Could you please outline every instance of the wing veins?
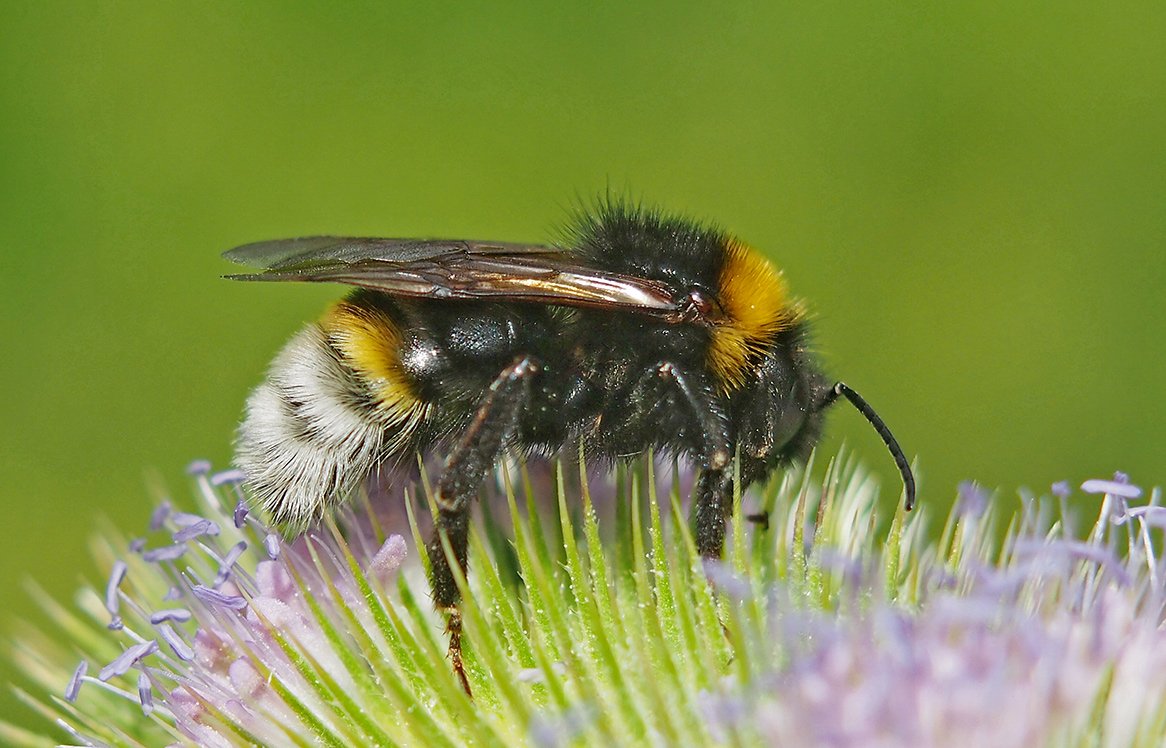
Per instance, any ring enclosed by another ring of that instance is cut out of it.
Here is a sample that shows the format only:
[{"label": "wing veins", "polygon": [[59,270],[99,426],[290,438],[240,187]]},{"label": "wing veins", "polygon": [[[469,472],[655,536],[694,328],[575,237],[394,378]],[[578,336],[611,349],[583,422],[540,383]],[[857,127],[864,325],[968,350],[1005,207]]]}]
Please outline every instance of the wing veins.
[{"label": "wing veins", "polygon": [[604,271],[573,263],[565,251],[545,246],[454,240],[353,239],[338,237],[312,237],[304,239],[256,243],[231,250],[224,256],[234,261],[268,265],[259,273],[228,276],[234,279],[260,281],[335,282],[400,296],[443,299],[498,299],[637,312],[672,318],[680,312],[672,288],[660,281]]}]

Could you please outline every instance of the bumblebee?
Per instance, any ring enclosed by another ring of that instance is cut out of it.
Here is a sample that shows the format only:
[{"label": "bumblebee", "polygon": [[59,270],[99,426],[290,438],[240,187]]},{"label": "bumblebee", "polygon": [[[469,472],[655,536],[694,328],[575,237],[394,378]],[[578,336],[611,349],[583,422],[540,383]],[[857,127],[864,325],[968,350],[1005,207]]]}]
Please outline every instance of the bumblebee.
[{"label": "bumblebee", "polygon": [[692,514],[699,553],[720,558],[732,507],[734,455],[742,490],[788,462],[805,457],[820,437],[825,410],[841,396],[857,407],[882,437],[902,473],[908,510],[915,500],[914,479],[905,456],[886,425],[852,388],[824,377],[808,347],[806,314],[775,267],[749,245],[713,226],[618,201],[606,201],[579,216],[556,246],[461,240],[313,237],[248,244],[224,253],[227,259],[262,269],[230,278],[253,281],[337,282],[356,288],[291,340],[272,363],[267,379],[250,395],[237,441],[237,464],[245,471],[253,502],[287,535],[300,533],[345,499],[377,467],[437,449],[448,455],[435,492],[438,514],[428,548],[434,604],[446,614],[452,664],[464,688],[469,691],[460,655],[459,595],[442,541],[444,537],[457,564],[465,569],[471,501],[505,450],[550,456],[579,442],[590,457],[618,459],[653,451],[689,457],[701,468]]}]

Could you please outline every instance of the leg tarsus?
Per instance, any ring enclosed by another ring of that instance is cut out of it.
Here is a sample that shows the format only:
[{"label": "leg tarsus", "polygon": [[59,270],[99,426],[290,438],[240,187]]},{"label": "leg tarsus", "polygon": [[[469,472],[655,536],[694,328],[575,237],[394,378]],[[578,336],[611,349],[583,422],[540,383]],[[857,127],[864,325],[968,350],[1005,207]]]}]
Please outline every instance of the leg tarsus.
[{"label": "leg tarsus", "polygon": [[461,686],[467,695],[472,699],[473,695],[463,663],[461,644],[462,621],[459,607],[455,604],[446,607],[444,611],[446,615],[446,631],[449,636],[448,656],[455,674]]}]

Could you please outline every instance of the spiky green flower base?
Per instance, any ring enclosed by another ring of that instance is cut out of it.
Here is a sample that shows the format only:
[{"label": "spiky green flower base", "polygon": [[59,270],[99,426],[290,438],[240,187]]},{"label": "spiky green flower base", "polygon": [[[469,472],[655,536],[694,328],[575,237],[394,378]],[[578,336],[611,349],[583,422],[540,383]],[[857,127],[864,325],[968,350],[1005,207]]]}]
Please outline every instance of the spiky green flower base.
[{"label": "spiky green flower base", "polygon": [[[918,513],[878,522],[873,484],[856,468],[832,464],[822,485],[793,474],[745,501],[770,513],[769,529],[749,526],[736,514],[724,563],[703,562],[696,553],[674,476],[660,496],[651,463],[617,474],[614,497],[593,500],[586,480],[559,466],[550,496],[535,496],[528,476],[504,492],[511,523],[487,516],[472,537],[469,586],[464,588],[465,657],[476,700],[466,698],[449,668],[439,621],[429,608],[419,562],[401,564],[407,544],[387,535],[367,503],[293,545],[282,545],[255,519],[233,511],[238,494],[229,474],[196,476],[197,514],[155,514],[154,549],[109,533],[96,542],[97,561],[112,577],[104,592],[83,590],[75,612],[41,596],[57,631],[24,630],[12,655],[33,684],[20,697],[50,723],[54,738],[0,725],[0,736],[9,744],[207,745],[454,746],[579,745],[992,745],[1160,745],[1166,733],[1166,643],[1157,492],[1147,507],[1130,507],[1131,485],[1107,481],[1100,516],[1085,543],[1071,538],[1053,501],[1029,501],[999,545],[985,496],[966,486],[938,542],[928,540]],[[409,502],[414,549],[422,544]],[[614,514],[599,523],[594,503]],[[79,654],[87,671],[72,670]]]}]

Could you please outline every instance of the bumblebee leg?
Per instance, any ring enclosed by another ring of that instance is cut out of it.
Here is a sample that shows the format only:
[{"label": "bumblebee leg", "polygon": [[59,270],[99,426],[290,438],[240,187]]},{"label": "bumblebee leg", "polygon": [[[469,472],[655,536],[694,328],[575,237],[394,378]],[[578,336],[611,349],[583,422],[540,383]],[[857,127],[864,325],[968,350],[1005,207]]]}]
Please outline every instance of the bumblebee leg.
[{"label": "bumblebee leg", "polygon": [[688,375],[673,364],[665,362],[656,367],[659,376],[672,382],[693,411],[703,435],[701,454],[704,469],[700,478],[694,510],[696,546],[702,557],[719,559],[723,553],[727,521],[733,511],[732,500],[730,463],[732,450],[727,417],[718,399],[713,395],[697,388]]},{"label": "bumblebee leg", "polygon": [[442,540],[447,541],[453,557],[464,574],[466,570],[469,522],[471,502],[516,427],[519,415],[529,396],[529,382],[540,367],[532,358],[524,357],[502,371],[487,391],[471,423],[447,459],[434,493],[438,510],[432,537],[427,547],[430,564],[430,581],[436,607],[446,614],[449,639],[449,656],[456,675],[467,694],[472,695],[461,657],[461,638],[462,622],[458,603],[461,597]]},{"label": "bumblebee leg", "polygon": [[703,393],[696,388],[685,373],[671,363],[663,363],[658,366],[660,376],[673,382],[691,408],[699,423],[704,436],[703,455],[704,467],[714,470],[722,470],[728,466],[732,455],[727,423],[728,419],[719,401],[709,393]]}]

